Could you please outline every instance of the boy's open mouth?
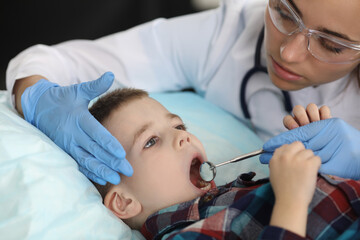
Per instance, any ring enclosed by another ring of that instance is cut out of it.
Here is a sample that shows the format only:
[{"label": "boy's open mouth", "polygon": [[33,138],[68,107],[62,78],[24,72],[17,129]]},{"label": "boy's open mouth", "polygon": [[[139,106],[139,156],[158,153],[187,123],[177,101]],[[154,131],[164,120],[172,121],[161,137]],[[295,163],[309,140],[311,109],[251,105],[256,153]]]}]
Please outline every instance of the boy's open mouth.
[{"label": "boy's open mouth", "polygon": [[200,159],[196,158],[195,157],[192,161],[190,169],[190,180],[194,186],[204,191],[207,191],[211,189],[211,184],[210,182],[206,182],[201,178],[200,173],[200,169],[201,163]]}]

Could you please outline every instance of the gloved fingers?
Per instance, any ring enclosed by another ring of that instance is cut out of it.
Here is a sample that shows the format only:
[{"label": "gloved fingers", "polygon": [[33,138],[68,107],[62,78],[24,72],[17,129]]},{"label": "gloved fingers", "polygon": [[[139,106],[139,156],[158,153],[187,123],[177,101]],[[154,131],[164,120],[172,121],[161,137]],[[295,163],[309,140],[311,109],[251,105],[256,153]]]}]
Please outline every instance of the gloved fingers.
[{"label": "gloved fingers", "polygon": [[326,163],[321,164],[321,166],[319,170],[320,173],[328,175],[334,175],[340,177],[347,178],[351,178],[350,174],[351,175],[352,175],[351,172],[346,171],[345,172],[343,168],[339,168],[339,166],[334,165],[331,161]]},{"label": "gloved fingers", "polygon": [[106,72],[99,78],[95,80],[79,84],[80,92],[84,94],[84,97],[88,99],[89,100],[91,100],[107,91],[111,86],[114,80],[114,74],[111,72]]},{"label": "gloved fingers", "polygon": [[120,183],[120,177],[118,173],[110,168],[87,152],[79,147],[80,146],[75,146],[72,151],[75,155],[77,161],[79,165],[95,175],[97,177],[113,184],[116,185]]},{"label": "gloved fingers", "polygon": [[321,165],[319,172],[324,174],[333,175],[344,178],[350,178],[355,180],[359,180],[360,178],[360,161],[356,161],[356,159],[351,159],[351,163],[343,162],[338,162],[344,159],[338,159],[338,161],[329,161]]},{"label": "gloved fingers", "polygon": [[342,143],[339,142],[339,139],[334,138],[331,138],[327,139],[314,139],[314,143],[312,143],[312,140],[309,144],[309,148],[314,150],[314,154],[320,157],[321,158],[321,162],[324,163],[328,162],[338,150],[338,146]]},{"label": "gloved fingers", "polygon": [[262,164],[267,164],[269,163],[271,158],[272,158],[273,154],[273,152],[266,152],[262,154],[261,154],[259,159]]},{"label": "gloved fingers", "polygon": [[92,139],[99,144],[102,148],[106,150],[110,153],[121,159],[125,158],[126,153],[122,146],[118,140],[99,122],[89,113],[85,115],[84,115],[82,119],[79,120],[79,124],[81,129]]},{"label": "gloved fingers", "polygon": [[[306,148],[319,152],[321,159],[322,157],[322,162],[326,161],[331,158],[331,156],[336,150],[338,145],[339,146],[341,142],[342,141],[338,139],[340,138],[335,137],[337,134],[338,129],[333,124],[335,119],[328,119],[332,121],[331,122],[319,131],[315,136],[305,143]],[[327,121],[329,120],[325,120],[323,121]]]},{"label": "gloved fingers", "polygon": [[311,123],[286,132],[284,132],[270,139],[263,145],[263,149],[267,152],[271,152],[273,151],[284,144],[289,144],[295,141],[302,141],[306,148],[308,148],[308,144],[307,142],[316,136],[324,129],[328,126],[332,119],[326,119],[328,120],[324,120],[313,122]]},{"label": "gloved fingers", "polygon": [[[132,175],[133,170],[131,166],[125,158],[126,153],[119,141],[104,127],[89,113],[84,119],[79,121],[79,124],[82,130],[87,134],[88,138],[84,136],[78,139],[78,144],[82,146],[92,153],[97,151],[101,152],[94,155],[100,159],[104,159],[108,156],[112,155],[113,157],[108,160],[103,161],[115,170],[119,171],[128,176]],[[115,156],[115,161],[112,161]],[[95,151],[91,150],[95,148]],[[110,163],[114,165],[109,165]]]},{"label": "gloved fingers", "polygon": [[[97,159],[114,170],[120,172],[125,175],[130,177],[133,173],[133,171],[132,167],[129,162],[125,159],[125,152],[122,154],[124,157],[122,158],[118,158],[115,156],[111,154],[106,150],[104,149],[96,142],[88,136],[84,135],[77,139],[77,144],[81,146],[84,150],[91,154]],[[120,147],[122,148],[121,144]]]},{"label": "gloved fingers", "polygon": [[80,166],[79,167],[80,172],[81,172],[88,178],[94,182],[95,182],[101,185],[106,185],[106,181],[98,177],[97,176],[86,169]]},{"label": "gloved fingers", "polygon": [[302,128],[300,127],[284,132],[270,139],[266,142],[265,142],[263,146],[263,150],[266,152],[274,152],[276,148],[277,148],[285,144],[289,144],[295,141],[299,140],[298,137],[300,132],[302,132],[298,130]]}]

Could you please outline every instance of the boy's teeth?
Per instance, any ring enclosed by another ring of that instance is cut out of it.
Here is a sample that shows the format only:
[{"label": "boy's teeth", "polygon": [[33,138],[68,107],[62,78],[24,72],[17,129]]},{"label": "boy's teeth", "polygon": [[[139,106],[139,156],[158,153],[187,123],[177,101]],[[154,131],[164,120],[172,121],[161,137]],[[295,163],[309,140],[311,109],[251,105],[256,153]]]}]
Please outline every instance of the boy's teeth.
[{"label": "boy's teeth", "polygon": [[208,190],[211,186],[211,184],[202,180],[199,180],[199,188],[203,190]]},{"label": "boy's teeth", "polygon": [[211,185],[209,182],[208,184],[201,188],[201,190],[206,190],[204,191],[210,190],[211,186]]}]

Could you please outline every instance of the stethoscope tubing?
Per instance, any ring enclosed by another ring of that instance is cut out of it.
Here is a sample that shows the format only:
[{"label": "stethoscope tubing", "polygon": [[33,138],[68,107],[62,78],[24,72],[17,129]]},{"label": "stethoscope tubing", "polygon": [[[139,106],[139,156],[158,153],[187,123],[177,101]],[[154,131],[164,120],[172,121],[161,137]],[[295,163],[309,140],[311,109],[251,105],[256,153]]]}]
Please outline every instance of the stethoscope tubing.
[{"label": "stethoscope tubing", "polygon": [[[251,115],[248,109],[248,107],[246,101],[246,88],[251,77],[256,73],[262,72],[263,73],[268,74],[267,68],[261,65],[261,49],[264,38],[264,25],[258,37],[256,45],[255,55],[254,62],[254,66],[245,74],[241,83],[240,92],[240,103],[243,114],[245,118],[251,120]],[[290,113],[292,110],[292,104],[289,93],[286,91],[281,90],[284,98],[284,107],[286,111]]]}]

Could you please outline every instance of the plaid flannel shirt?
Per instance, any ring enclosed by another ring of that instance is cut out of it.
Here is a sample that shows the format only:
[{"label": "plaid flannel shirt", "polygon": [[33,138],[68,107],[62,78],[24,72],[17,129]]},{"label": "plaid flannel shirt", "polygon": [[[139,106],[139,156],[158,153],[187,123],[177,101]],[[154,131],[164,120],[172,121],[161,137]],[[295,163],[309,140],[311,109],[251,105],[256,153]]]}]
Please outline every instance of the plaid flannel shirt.
[{"label": "plaid flannel shirt", "polygon": [[[148,239],[275,239],[305,239],[296,234],[281,228],[269,226],[274,200],[274,195],[268,179],[263,179],[256,181],[251,180],[255,173],[241,174],[235,181],[224,186],[213,189],[203,196],[190,201],[175,205],[159,211],[151,215],[143,225],[141,232]],[[360,181],[324,176],[320,175],[317,181],[317,185],[314,196],[308,210],[308,215],[306,239],[356,239],[360,239],[360,223],[359,219],[360,211]]]}]

